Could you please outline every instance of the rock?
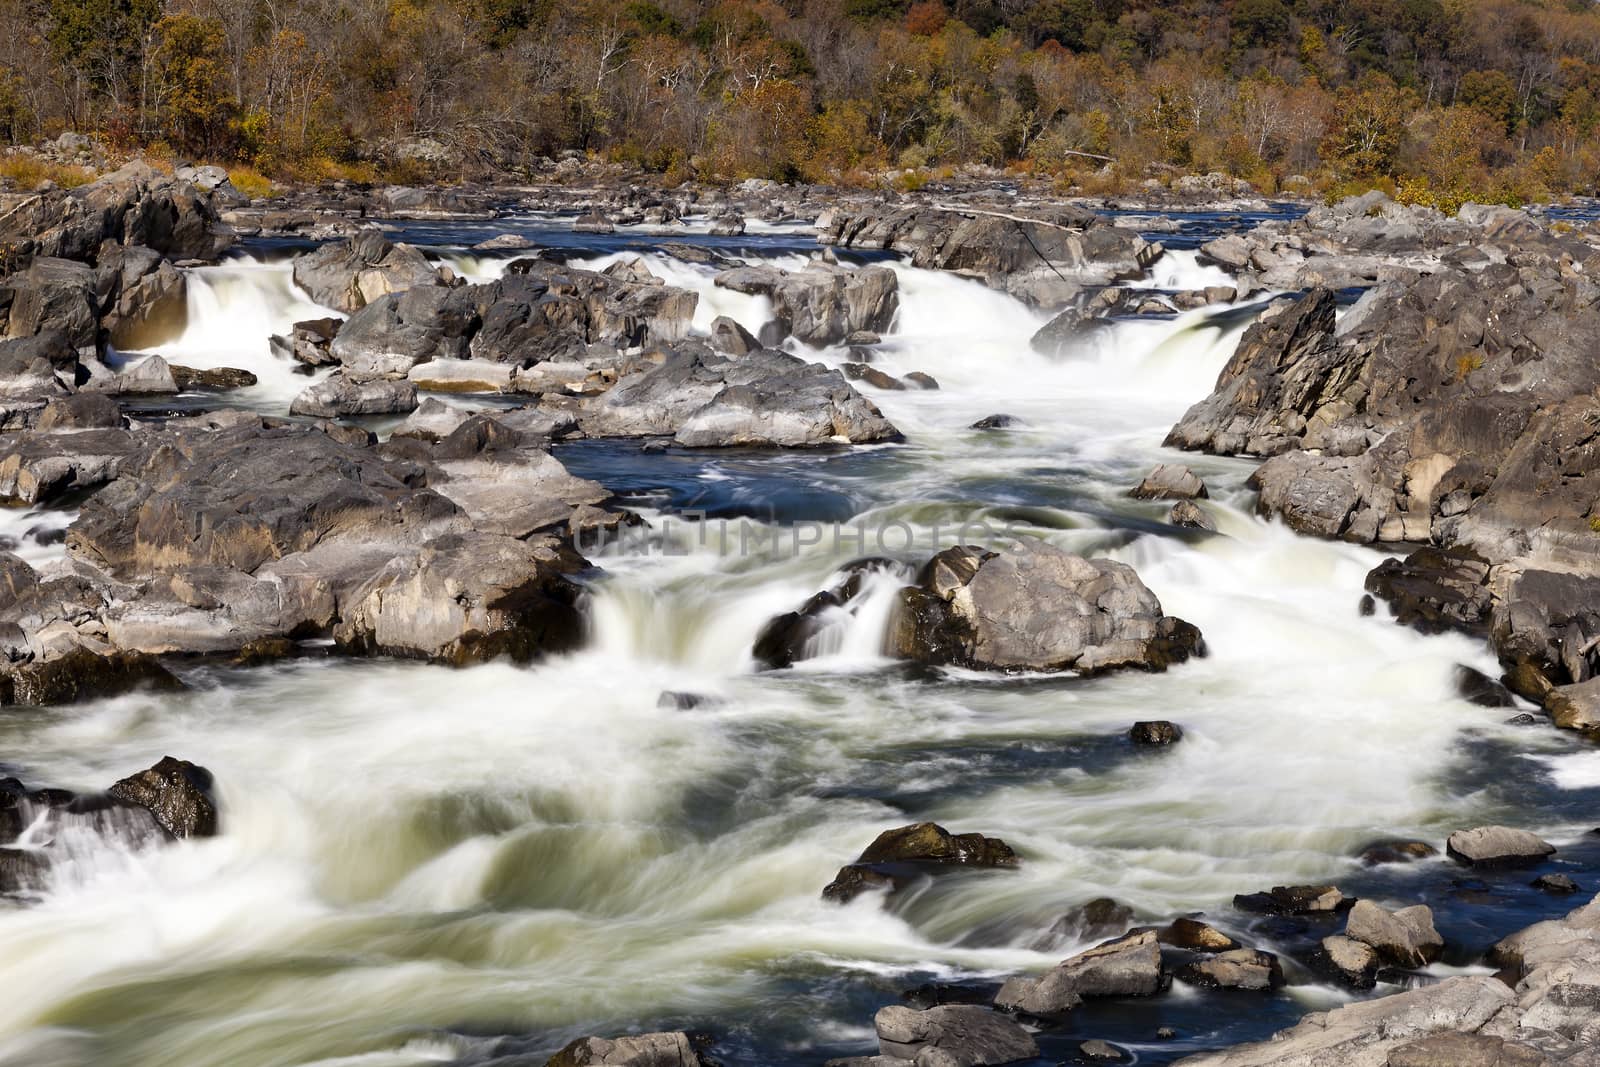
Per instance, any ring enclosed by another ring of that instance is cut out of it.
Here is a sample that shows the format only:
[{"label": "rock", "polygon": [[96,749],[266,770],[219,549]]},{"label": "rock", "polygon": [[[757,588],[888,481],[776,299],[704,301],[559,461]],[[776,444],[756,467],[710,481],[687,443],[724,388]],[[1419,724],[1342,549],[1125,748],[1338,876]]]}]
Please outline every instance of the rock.
[{"label": "rock", "polygon": [[234,236],[220,222],[207,197],[188,182],[168,178],[141,162],[134,162],[79,188],[36,194],[0,216],[0,244],[14,249],[18,255],[89,261],[108,239],[127,246],[142,245],[174,260],[212,260],[231,244]]},{"label": "rock", "polygon": [[134,436],[128,430],[107,428],[58,432],[53,429],[38,433],[0,437],[0,499],[16,503],[33,504],[48,502],[70,492],[97,487],[114,478],[123,460],[136,448]]},{"label": "rock", "polygon": [[419,364],[407,371],[406,379],[421,390],[446,393],[511,393],[515,386],[515,369],[512,365],[493,363],[483,360],[442,358]]},{"label": "rock", "polygon": [[1030,1034],[1016,1022],[985,1008],[967,1005],[945,1005],[921,1011],[898,1005],[891,1005],[879,1010],[874,1020],[882,1055],[913,1062],[919,1067],[981,1067],[1034,1059],[1039,1055],[1038,1046]]},{"label": "rock", "polygon": [[1174,744],[1182,739],[1183,731],[1177,724],[1162,720],[1160,721],[1136,722],[1129,732],[1130,739],[1136,744],[1164,746]]},{"label": "rock", "polygon": [[445,403],[433,397],[424,398],[409,416],[392,431],[391,437],[412,438],[425,441],[437,441],[448,437],[473,416],[470,412]]},{"label": "rock", "polygon": [[1504,685],[1481,672],[1465,665],[1458,665],[1455,669],[1455,680],[1458,693],[1469,702],[1480,707],[1498,707],[1509,708],[1517,706],[1515,697]]},{"label": "rock", "polygon": [[1007,981],[996,996],[996,1005],[1005,1010],[1041,1016],[1059,1015],[1078,1005],[1087,996],[1149,996],[1162,989],[1161,953],[1154,931],[1142,931],[1093,948],[1065,960],[1043,976],[1014,978]]},{"label": "rock", "polygon": [[1375,987],[1379,961],[1378,952],[1371,946],[1343,935],[1334,935],[1322,939],[1314,961],[1320,969],[1355,989],[1370,989]]},{"label": "rock", "polygon": [[[424,286],[382,296],[368,303],[342,324],[328,347],[329,354],[348,371],[361,378],[402,377],[416,365],[432,359],[461,359],[468,355],[468,341],[477,325],[476,311],[466,303],[473,288],[452,291],[442,287]],[[295,355],[299,358],[298,326]]]},{"label": "rock", "polygon": [[818,347],[839,344],[853,333],[865,330],[879,332],[890,327],[898,310],[898,276],[888,268],[871,266],[853,270],[821,263],[813,263],[797,273],[770,266],[745,266],[722,272],[713,279],[716,285],[739,292],[766,296],[772,301],[774,317],[783,336],[792,336],[806,344]]},{"label": "rock", "polygon": [[598,210],[592,210],[578,216],[572,224],[573,231],[579,233],[602,234],[610,234],[615,232],[615,224],[602,212]]},{"label": "rock", "polygon": [[1022,425],[1022,421],[1014,416],[1003,414],[994,414],[983,418],[972,424],[969,428],[980,430],[1010,429]]},{"label": "rock", "polygon": [[493,251],[514,251],[531,249],[535,247],[534,242],[521,235],[508,233],[504,233],[480,242],[473,246],[471,250],[480,252]]},{"label": "rock", "polygon": [[974,669],[1059,671],[1074,670],[1085,675],[1131,667],[1158,671],[1204,652],[1199,630],[1184,621],[1162,614],[1160,603],[1128,566],[1109,560],[1087,560],[1041,542],[1000,553],[957,547],[938,554],[923,568],[917,584],[902,591],[886,644],[892,655],[934,665],[952,664]]},{"label": "rock", "polygon": [[1212,953],[1233,951],[1240,947],[1239,943],[1219,930],[1201,921],[1186,917],[1180,917],[1167,926],[1157,931],[1157,937],[1161,944],[1190,951]]},{"label": "rock", "polygon": [[100,351],[99,302],[95,272],[88,265],[70,260],[40,256],[33,259],[26,269],[0,278],[0,310],[6,310],[5,337],[15,339],[56,332],[65,339],[82,359],[96,357]]},{"label": "rock", "polygon": [[1267,991],[1283,983],[1283,975],[1276,957],[1269,953],[1243,948],[1189,961],[1175,971],[1174,976],[1187,984],[1216,989],[1238,989],[1254,991]]},{"label": "rock", "polygon": [[1127,931],[1134,917],[1133,909],[1108,897],[1096,898],[1070,910],[1055,921],[1045,935],[1038,940],[1033,947],[1040,951],[1049,951],[1064,944],[1092,940],[1102,940],[1119,935]]},{"label": "rock", "polygon": [[111,245],[101,249],[97,266],[101,279],[101,326],[112,346],[122,351],[146,349],[176,340],[188,325],[187,300],[187,276],[151,249]]},{"label": "rock", "polygon": [[1190,500],[1207,498],[1209,493],[1205,483],[1190,468],[1160,464],[1129,494],[1136,499],[1149,500]]},{"label": "rock", "polygon": [[711,222],[708,232],[713,236],[741,236],[745,233],[746,225],[743,217],[735,213],[731,213],[714,218]]},{"label": "rock", "polygon": [[689,447],[763,446],[808,447],[842,443],[865,443],[897,439],[900,435],[871,402],[852,389],[839,372],[778,352],[762,350],[731,361],[687,345],[656,367],[624,375],[608,393],[584,405],[578,419],[589,436],[672,435],[677,444]]},{"label": "rock", "polygon": [[1362,900],[1355,903],[1349,913],[1345,934],[1347,938],[1369,945],[1386,961],[1400,967],[1415,968],[1437,960],[1442,952],[1445,943],[1434,928],[1431,909],[1423,905],[1404,908],[1391,913],[1370,901]]},{"label": "rock", "polygon": [[1600,678],[1592,678],[1579,684],[1553,687],[1544,697],[1544,706],[1552,722],[1560,728],[1576,731],[1600,740]]},{"label": "rock", "polygon": [[694,1050],[688,1035],[682,1032],[654,1033],[611,1039],[588,1037],[573,1041],[548,1061],[544,1067],[702,1067],[703,1062]]},{"label": "rock", "polygon": [[888,390],[904,390],[904,383],[890,375],[869,365],[860,363],[845,363],[842,368],[846,378],[852,381],[863,381],[876,388]]},{"label": "rock", "polygon": [[111,652],[100,654],[90,649],[78,647],[59,655],[0,666],[0,705],[41,706],[67,704],[122,695],[139,689],[174,690],[183,688],[177,679],[153,657],[135,652]]},{"label": "rock", "polygon": [[173,395],[180,390],[171,368],[161,356],[153,355],[126,366],[114,373],[102,373],[83,385],[83,390],[108,393],[114,395]]},{"label": "rock", "polygon": [[1206,511],[1191,501],[1181,500],[1170,509],[1168,520],[1172,525],[1184,528],[1197,529],[1209,532],[1216,532],[1217,527]]},{"label": "rock", "polygon": [[734,356],[742,356],[762,348],[760,342],[741,325],[727,316],[719,316],[712,321],[710,328],[712,345],[719,351]]},{"label": "rock", "polygon": [[44,406],[34,425],[37,431],[80,429],[121,429],[128,423],[116,402],[108,396],[96,393],[82,393],[51,401]]},{"label": "rock", "polygon": [[248,370],[226,367],[197,369],[172,364],[169,369],[178,391],[205,390],[221,391],[251,387],[258,383],[258,377]]},{"label": "rock", "polygon": [[382,296],[420,286],[437,286],[442,284],[438,273],[419,250],[408,244],[394,244],[378,230],[366,230],[346,241],[328,244],[294,259],[292,269],[293,282],[305,291],[315,303],[345,313],[353,313]]},{"label": "rock", "polygon": [[1532,866],[1557,851],[1555,847],[1528,832],[1506,827],[1490,826],[1453,832],[1447,842],[1447,853],[1452,858],[1473,867],[1493,869]]},{"label": "rock", "polygon": [[1439,1033],[1394,1048],[1388,1055],[1386,1067],[1549,1067],[1550,1061],[1534,1047],[1485,1034]]},{"label": "rock", "polygon": [[1108,1042],[1096,1038],[1079,1044],[1078,1049],[1079,1056],[1083,1061],[1114,1063],[1129,1062],[1134,1058],[1124,1050]]},{"label": "rock", "polygon": [[1073,204],[1030,208],[1027,216],[940,207],[886,203],[858,208],[832,208],[817,220],[818,241],[839,247],[893,250],[910,256],[915,267],[953,271],[1012,294],[1033,306],[1061,307],[1089,288],[1139,277],[1161,256],[1164,249]]},{"label": "rock", "polygon": [[954,835],[935,823],[923,822],[884,831],[863,852],[854,863],[841,869],[833,882],[822,890],[823,899],[845,904],[864,891],[875,888],[898,888],[918,878],[957,869],[987,869],[1016,867],[1020,860],[1004,841],[974,833]]},{"label": "rock", "polygon": [[1559,895],[1567,895],[1579,891],[1580,887],[1571,877],[1563,874],[1546,874],[1539,877],[1532,882],[1532,886],[1550,894]]},{"label": "rock", "polygon": [[906,384],[927,391],[937,391],[940,387],[938,382],[931,376],[919,371],[914,371],[906,374],[902,380]]},{"label": "rock", "polygon": [[1031,336],[1030,347],[1036,352],[1057,359],[1083,354],[1091,349],[1097,340],[1107,335],[1113,324],[1102,309],[1073,306],[1063,310]]},{"label": "rock", "polygon": [[796,611],[773,617],[759,632],[752,647],[752,655],[760,666],[776,669],[786,668],[815,654],[821,637],[830,629],[847,624],[859,607],[858,600],[872,574],[895,572],[896,566],[891,560],[870,558],[851,562],[841,569],[842,577],[829,588],[814,595]]},{"label": "rock", "polygon": [[1482,633],[1488,628],[1493,598],[1487,584],[1490,567],[1488,561],[1470,548],[1456,547],[1445,550],[1428,547],[1414,552],[1403,561],[1392,559],[1385,561],[1369,573],[1365,583],[1367,590],[1390,605],[1398,622],[1426,633],[1438,633],[1453,630]]},{"label": "rock", "polygon": [[176,838],[207,837],[217,834],[217,811],[209,795],[213,779],[210,772],[189,762],[167,756],[151,768],[117,782],[108,791],[111,796],[148,809],[165,831]]},{"label": "rock", "polygon": [[1358,857],[1365,866],[1373,866],[1392,863],[1406,863],[1438,855],[1438,850],[1429,843],[1411,840],[1388,840],[1376,842],[1361,849]]},{"label": "rock", "polygon": [[417,407],[417,387],[412,381],[355,381],[340,371],[297,394],[290,408],[290,414],[323,418],[411,412]]},{"label": "rock", "polygon": [[1348,899],[1334,886],[1300,886],[1286,887],[1278,886],[1265,893],[1239,895],[1234,898],[1234,906],[1244,911],[1268,914],[1297,916],[1306,915],[1331,916],[1348,907]]},{"label": "rock", "polygon": [[331,317],[306,320],[294,324],[289,338],[273,337],[274,348],[289,358],[312,367],[336,364],[340,360],[331,352],[331,343],[346,320]]}]

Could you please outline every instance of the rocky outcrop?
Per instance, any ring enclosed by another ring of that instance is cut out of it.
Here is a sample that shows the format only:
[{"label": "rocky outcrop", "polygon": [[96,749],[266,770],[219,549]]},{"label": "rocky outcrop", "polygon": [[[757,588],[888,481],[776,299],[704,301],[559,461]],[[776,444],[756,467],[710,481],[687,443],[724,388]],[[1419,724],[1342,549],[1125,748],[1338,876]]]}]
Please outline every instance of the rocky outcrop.
[{"label": "rocky outcrop", "polygon": [[798,273],[770,266],[745,266],[722,272],[713,279],[718,286],[742,293],[764,295],[771,300],[779,338],[791,336],[806,344],[819,347],[837,344],[859,331],[883,332],[891,326],[898,308],[898,279],[894,272],[882,266],[850,269],[815,261]]},{"label": "rocky outcrop", "polygon": [[1042,976],[1013,978],[1007,981],[996,996],[995,1004],[1002,1009],[1040,1016],[1060,1015],[1077,1006],[1086,997],[1113,996],[1148,996],[1160,991],[1164,982],[1159,943],[1155,931],[1142,931],[1096,947],[1068,958]]},{"label": "rocky outcrop", "polygon": [[992,670],[1074,671],[1090,674],[1131,667],[1159,671],[1203,652],[1202,636],[1194,626],[1163,613],[1159,602],[1131,568],[1113,561],[1084,559],[1041,542],[1000,553],[960,547],[941,552],[924,567],[916,584],[903,590],[890,627],[888,649],[893,655],[926,663]]},{"label": "rocky outcrop", "polygon": [[1383,998],[1353,1003],[1328,1012],[1308,1014],[1300,1023],[1268,1040],[1182,1059],[1182,1067],[1467,1067],[1522,1064],[1589,1063],[1600,1031],[1600,903],[1599,899],[1559,920],[1537,924],[1499,943],[1492,956],[1509,970],[1514,987],[1487,976],[1460,976]]},{"label": "rocky outcrop", "polygon": [[822,890],[822,898],[843,904],[870,890],[897,890],[921,878],[961,869],[987,869],[1015,867],[1020,860],[1004,841],[976,833],[952,834],[937,824],[924,822],[884,831],[863,852],[854,863],[842,868],[831,883]]},{"label": "rocky outcrop", "polygon": [[326,244],[315,250],[296,257],[292,265],[292,280],[317,304],[347,314],[354,312],[382,296],[421,286],[437,286],[443,284],[438,272],[418,249],[408,244],[390,242],[379,230],[367,230],[345,241]]},{"label": "rocky outcrop", "polygon": [[820,243],[849,248],[892,250],[910,256],[913,266],[950,271],[978,279],[1038,307],[1060,307],[1087,289],[1139,277],[1162,255],[1163,249],[1083,208],[1059,205],[1027,210],[1027,214],[925,205],[880,204],[864,206],[839,205],[826,210],[816,223]]}]

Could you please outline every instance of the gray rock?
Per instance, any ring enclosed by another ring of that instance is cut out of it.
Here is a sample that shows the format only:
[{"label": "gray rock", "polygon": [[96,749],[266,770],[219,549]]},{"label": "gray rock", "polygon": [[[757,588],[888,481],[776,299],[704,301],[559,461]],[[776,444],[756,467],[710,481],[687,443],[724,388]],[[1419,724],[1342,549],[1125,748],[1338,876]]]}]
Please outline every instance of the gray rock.
[{"label": "gray rock", "polygon": [[1215,522],[1203,508],[1189,500],[1181,500],[1174,504],[1168,515],[1168,520],[1172,525],[1184,528],[1197,529],[1209,532],[1216,532],[1217,528]]},{"label": "gray rock", "polygon": [[1317,960],[1321,969],[1333,975],[1347,985],[1357,989],[1370,989],[1375,986],[1379,960],[1378,953],[1372,946],[1343,935],[1333,935],[1322,939]]},{"label": "gray rock", "polygon": [[941,553],[925,566],[917,584],[902,591],[886,645],[893,655],[932,664],[953,664],[976,669],[1100,672],[1132,667],[1158,671],[1204,651],[1198,629],[1163,613],[1159,602],[1128,566],[1108,560],[1087,560],[1041,542],[999,553],[957,547]]},{"label": "gray rock", "polygon": [[726,271],[714,277],[715,284],[738,292],[764,295],[771,299],[776,320],[783,334],[817,347],[838,344],[857,331],[881,332],[891,326],[898,308],[898,276],[885,267],[864,267],[852,270],[813,262],[804,271],[792,272],[771,266],[747,266]]},{"label": "gray rock", "polygon": [[1204,481],[1189,468],[1165,464],[1160,464],[1129,494],[1136,499],[1149,500],[1186,500],[1203,499],[1210,496]]},{"label": "gray rock", "polygon": [[1487,868],[1512,868],[1532,865],[1556,852],[1556,848],[1527,831],[1499,826],[1491,826],[1453,832],[1447,842],[1447,853],[1453,858],[1474,867]]},{"label": "gray rock", "polygon": [[1058,1015],[1076,1007],[1085,997],[1106,996],[1149,996],[1162,989],[1161,952],[1155,931],[1142,931],[1085,951],[1065,960],[1043,976],[1014,978],[1007,981],[996,996],[995,1004],[1002,1009],[1043,1016]]},{"label": "gray rock", "polygon": [[1014,1021],[984,1008],[968,1005],[942,1005],[921,1012],[897,1004],[880,1009],[874,1020],[883,1055],[914,1063],[918,1067],[983,1067],[1033,1059],[1040,1053],[1037,1044],[1025,1029]]},{"label": "gray rock", "polygon": [[840,869],[834,880],[822,890],[823,899],[839,903],[847,903],[867,891],[879,889],[894,891],[917,879],[961,869],[1015,868],[1020,860],[1004,841],[976,833],[952,834],[938,824],[923,822],[884,831],[862,853],[855,862]]},{"label": "gray rock", "polygon": [[292,266],[293,281],[316,303],[340,312],[353,313],[382,296],[420,286],[437,286],[442,284],[438,273],[421,252],[411,245],[392,243],[378,230],[366,230],[346,241],[327,244],[314,251],[296,257]]},{"label": "gray rock", "polygon": [[208,771],[187,761],[167,756],[149,769],[118,781],[108,791],[111,796],[149,809],[163,829],[176,838],[209,837],[217,833],[217,810],[209,795],[213,777]]},{"label": "gray rock", "polygon": [[290,414],[326,418],[359,415],[402,413],[413,411],[417,406],[417,386],[410,381],[355,381],[342,372],[336,373],[306,389],[296,396],[290,407]]},{"label": "gray rock", "polygon": [[1431,909],[1421,904],[1391,912],[1368,900],[1360,900],[1350,910],[1345,931],[1346,937],[1370,946],[1387,962],[1403,967],[1420,967],[1439,959],[1445,943],[1434,927]]},{"label": "gray rock", "polygon": [[711,343],[718,351],[734,356],[743,356],[762,347],[757,339],[736,321],[726,316],[719,316],[711,322]]},{"label": "gray rock", "polygon": [[1188,961],[1175,971],[1174,976],[1185,983],[1206,988],[1267,991],[1283,983],[1283,975],[1276,957],[1269,953],[1247,948],[1242,948]]},{"label": "gray rock", "polygon": [[548,1061],[545,1067],[701,1067],[702,1061],[694,1050],[689,1037],[681,1032],[647,1034],[610,1039],[591,1037],[576,1039]]}]

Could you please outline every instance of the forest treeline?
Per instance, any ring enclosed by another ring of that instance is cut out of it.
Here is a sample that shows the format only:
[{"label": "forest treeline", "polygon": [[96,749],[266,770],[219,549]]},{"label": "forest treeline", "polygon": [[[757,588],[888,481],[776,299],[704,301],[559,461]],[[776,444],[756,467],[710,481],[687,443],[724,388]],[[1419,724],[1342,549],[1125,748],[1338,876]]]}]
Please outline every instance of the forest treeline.
[{"label": "forest treeline", "polygon": [[115,147],[247,165],[281,178],[374,175],[445,178],[522,169],[572,148],[677,177],[872,181],[894,170],[905,183],[962,163],[1011,167],[1105,188],[1178,173],[1224,171],[1271,193],[1304,176],[1321,189],[1392,183],[1416,198],[1524,197],[1594,192],[1600,165],[1600,9],[1577,0],[624,0],[0,0],[0,139],[27,144],[66,130],[92,132]]}]

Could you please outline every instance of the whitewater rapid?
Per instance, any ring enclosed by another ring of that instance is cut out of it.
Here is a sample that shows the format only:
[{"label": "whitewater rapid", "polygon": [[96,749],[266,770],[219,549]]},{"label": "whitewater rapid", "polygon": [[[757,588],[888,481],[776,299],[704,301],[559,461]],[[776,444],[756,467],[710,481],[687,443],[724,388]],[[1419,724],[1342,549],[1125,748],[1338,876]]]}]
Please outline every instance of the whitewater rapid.
[{"label": "whitewater rapid", "polygon": [[[1039,941],[1064,910],[1109,895],[1150,921],[1225,904],[1235,892],[1340,878],[1374,837],[1425,836],[1504,817],[1558,839],[1578,829],[1569,818],[1508,810],[1501,796],[1456,784],[1460,739],[1510,737],[1505,710],[1474,707],[1455,694],[1456,666],[1496,667],[1480,642],[1421,636],[1356,609],[1372,552],[1298,537],[1251,514],[1247,463],[1167,452],[1159,441],[1187,405],[1207,393],[1246,323],[1208,310],[1159,321],[1122,322],[1073,359],[1047,359],[1027,346],[1043,317],[974,282],[897,265],[903,300],[877,366],[933,375],[939,391],[863,389],[906,434],[906,444],[841,454],[760,458],[711,452],[697,459],[703,485],[748,482],[754,495],[791,484],[849,499],[862,529],[908,531],[923,559],[975,522],[998,540],[1033,537],[1133,564],[1169,611],[1201,627],[1211,654],[1168,672],[1093,679],[907,671],[880,653],[896,581],[881,577],[799,670],[757,672],[749,648],[764,623],[827,585],[845,562],[883,546],[860,540],[799,545],[761,517],[697,522],[661,509],[643,512],[656,538],[599,554],[587,649],[522,670],[500,663],[458,672],[409,664],[310,660],[241,671],[199,668],[182,695],[138,694],[81,707],[12,712],[0,722],[9,759],[33,783],[93,789],[171,752],[215,773],[224,834],[138,853],[106,846],[64,866],[40,903],[0,912],[0,1063],[138,1067],[398,1066],[490,1060],[510,1035],[544,1056],[575,1035],[694,1025],[717,1029],[747,1064],[801,1064],[871,1048],[871,1011],[910,983],[992,977],[1049,966],[1077,944]],[[263,337],[314,313],[278,265],[240,264],[195,273],[189,333],[163,352],[181,363],[244,366],[261,375],[260,404],[281,404],[308,381],[272,360]],[[920,819],[1005,838],[1024,858],[1020,869],[946,879],[884,907],[870,897],[838,909],[819,890],[882,829]],[[1197,539],[1164,525],[1165,506],[1125,496],[1154,463],[1176,459],[1207,477],[1220,536]],[[701,294],[697,327],[721,313],[757,330],[770,307],[711,285],[711,271],[651,254],[650,269]],[[1135,719],[1176,719],[1186,738],[1170,751],[1136,753],[1120,739]],[[1579,786],[1596,774],[1553,740],[1516,739]],[[1327,1005],[1340,995],[1299,985],[1289,1005]],[[969,429],[996,412],[1021,420],[1011,431]],[[777,549],[739,551],[741,522]],[[849,352],[806,353],[837,365]],[[679,709],[668,693],[704,698]]]}]

